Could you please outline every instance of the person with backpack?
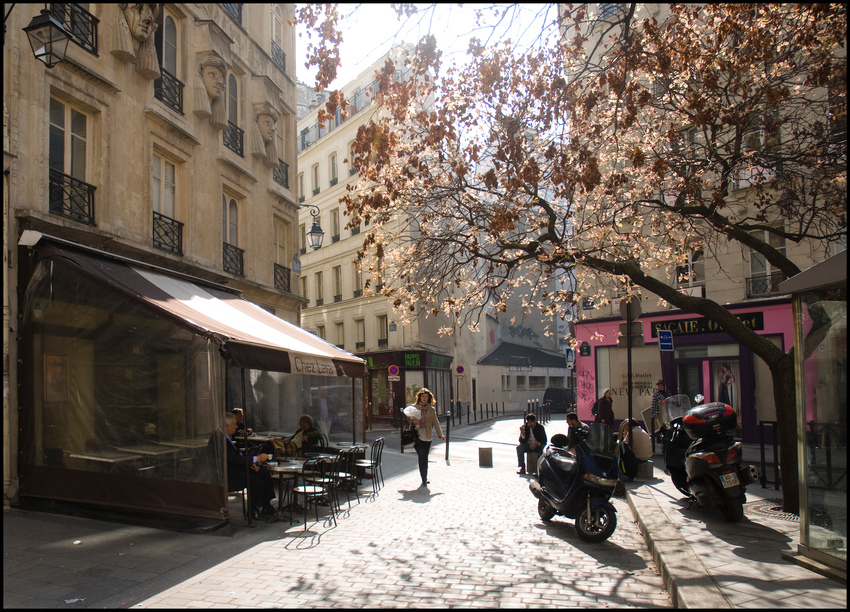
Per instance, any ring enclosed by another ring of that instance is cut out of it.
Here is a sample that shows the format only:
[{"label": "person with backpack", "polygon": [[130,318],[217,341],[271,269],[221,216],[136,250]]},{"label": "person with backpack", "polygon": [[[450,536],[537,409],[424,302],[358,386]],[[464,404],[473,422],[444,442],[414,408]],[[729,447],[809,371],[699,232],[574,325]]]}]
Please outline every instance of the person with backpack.
[{"label": "person with backpack", "polygon": [[612,391],[610,388],[606,388],[603,393],[603,395],[593,404],[592,413],[595,418],[595,422],[605,423],[610,429],[614,430],[614,420]]}]

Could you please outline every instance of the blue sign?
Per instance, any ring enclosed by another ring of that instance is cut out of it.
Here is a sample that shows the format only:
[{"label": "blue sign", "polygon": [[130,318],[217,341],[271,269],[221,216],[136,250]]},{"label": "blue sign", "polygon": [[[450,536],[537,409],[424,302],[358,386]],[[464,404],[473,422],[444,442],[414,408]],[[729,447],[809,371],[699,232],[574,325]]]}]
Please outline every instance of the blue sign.
[{"label": "blue sign", "polygon": [[660,351],[674,351],[673,340],[673,332],[669,330],[658,329],[659,347]]}]

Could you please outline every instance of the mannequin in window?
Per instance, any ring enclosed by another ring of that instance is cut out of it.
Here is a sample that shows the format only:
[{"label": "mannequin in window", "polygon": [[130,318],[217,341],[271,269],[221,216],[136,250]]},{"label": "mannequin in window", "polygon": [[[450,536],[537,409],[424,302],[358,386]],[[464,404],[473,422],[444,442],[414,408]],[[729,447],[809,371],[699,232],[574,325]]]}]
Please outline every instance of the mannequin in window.
[{"label": "mannequin in window", "polygon": [[279,116],[276,110],[266,103],[256,108],[254,112],[254,122],[252,126],[252,152],[255,157],[263,157],[266,165],[271,167],[278,166],[278,153],[276,149],[275,138],[277,128],[276,124]]},{"label": "mannequin in window", "polygon": [[202,116],[210,118],[210,124],[219,129],[223,129],[227,124],[225,88],[226,66],[225,62],[215,54],[209,53],[202,58],[198,65],[198,71],[195,86],[195,112]]},{"label": "mannequin in window", "polygon": [[157,21],[160,9],[159,4],[122,4],[118,5],[122,12],[118,17],[116,31],[116,48],[112,53],[124,61],[135,61],[137,71],[148,79],[155,79],[161,77],[155,46],[155,38],[154,34],[158,26]]}]

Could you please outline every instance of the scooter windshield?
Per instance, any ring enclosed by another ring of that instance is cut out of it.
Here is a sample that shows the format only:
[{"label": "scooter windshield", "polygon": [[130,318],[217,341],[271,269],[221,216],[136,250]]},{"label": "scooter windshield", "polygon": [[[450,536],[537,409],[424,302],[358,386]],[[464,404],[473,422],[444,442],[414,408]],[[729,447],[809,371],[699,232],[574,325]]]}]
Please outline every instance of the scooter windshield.
[{"label": "scooter windshield", "polygon": [[679,395],[672,395],[666,399],[664,405],[667,415],[666,422],[671,422],[676,419],[684,416],[691,408],[691,402],[688,395],[681,394]]},{"label": "scooter windshield", "polygon": [[605,423],[591,423],[589,426],[589,431],[585,442],[588,448],[592,451],[602,453],[612,453],[614,446],[612,430]]}]

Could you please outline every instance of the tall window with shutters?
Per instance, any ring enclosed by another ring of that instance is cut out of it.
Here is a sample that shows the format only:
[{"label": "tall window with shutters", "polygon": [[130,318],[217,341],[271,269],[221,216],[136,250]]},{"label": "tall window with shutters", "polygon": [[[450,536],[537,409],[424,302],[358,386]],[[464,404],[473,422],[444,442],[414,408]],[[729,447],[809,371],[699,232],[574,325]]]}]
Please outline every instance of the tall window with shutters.
[{"label": "tall window with shutters", "polygon": [[153,212],[152,227],[152,239],[154,247],[177,254],[182,254],[182,235],[183,223],[176,220],[177,171],[177,165],[162,155],[154,152],[152,164],[152,208]]}]

